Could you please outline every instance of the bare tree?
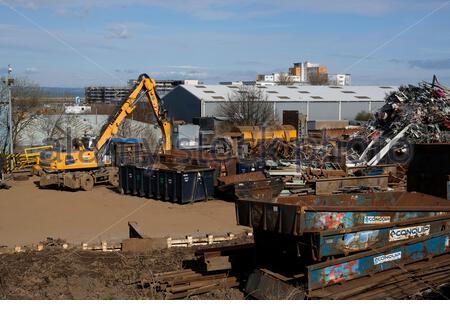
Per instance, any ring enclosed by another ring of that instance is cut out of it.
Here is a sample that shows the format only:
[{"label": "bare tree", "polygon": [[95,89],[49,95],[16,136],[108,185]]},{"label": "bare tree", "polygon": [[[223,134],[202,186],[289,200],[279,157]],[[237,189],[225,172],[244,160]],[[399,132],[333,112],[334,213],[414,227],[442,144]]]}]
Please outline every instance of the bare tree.
[{"label": "bare tree", "polygon": [[277,82],[278,85],[284,85],[288,86],[289,85],[293,85],[294,83],[293,77],[286,73],[281,73]]},{"label": "bare tree", "polygon": [[368,121],[372,119],[373,119],[373,114],[369,112],[362,110],[364,111],[360,111],[355,117],[355,120],[360,121]]},{"label": "bare tree", "polygon": [[145,139],[148,144],[151,148],[156,147],[157,143],[157,138],[155,132],[152,128],[150,124],[134,120],[129,119],[125,119],[119,127],[118,136],[128,138],[134,138]]},{"label": "bare tree", "polygon": [[42,134],[44,132],[45,140],[50,141],[60,138],[64,137],[66,133],[64,121],[64,108],[54,108],[51,115],[40,117],[38,119],[38,127]]},{"label": "bare tree", "polygon": [[308,80],[311,85],[327,85],[328,83],[328,74],[320,73],[312,73],[308,75]]},{"label": "bare tree", "polygon": [[242,126],[247,125],[251,126],[266,125],[275,122],[275,116],[272,104],[268,102],[266,94],[261,89],[254,86],[242,86],[231,95],[228,96],[228,100],[220,104],[219,109],[219,115],[225,118],[228,124],[236,126]]},{"label": "bare tree", "polygon": [[[24,79],[16,79],[15,84],[11,89],[12,106],[13,110],[12,115],[12,133],[13,145],[16,147],[21,140],[21,135],[27,127],[31,125],[36,118],[42,105],[42,99],[44,95],[43,91],[37,84]],[[8,123],[4,123],[5,127]]]}]

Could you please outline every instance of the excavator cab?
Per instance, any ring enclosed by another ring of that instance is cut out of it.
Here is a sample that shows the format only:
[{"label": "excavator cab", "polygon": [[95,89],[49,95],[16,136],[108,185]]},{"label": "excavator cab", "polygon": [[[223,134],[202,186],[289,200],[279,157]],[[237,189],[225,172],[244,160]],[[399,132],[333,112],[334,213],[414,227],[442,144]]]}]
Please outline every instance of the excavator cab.
[{"label": "excavator cab", "polygon": [[85,150],[90,150],[90,151],[94,150],[95,146],[96,137],[85,134],[82,138],[81,136],[81,142]]}]

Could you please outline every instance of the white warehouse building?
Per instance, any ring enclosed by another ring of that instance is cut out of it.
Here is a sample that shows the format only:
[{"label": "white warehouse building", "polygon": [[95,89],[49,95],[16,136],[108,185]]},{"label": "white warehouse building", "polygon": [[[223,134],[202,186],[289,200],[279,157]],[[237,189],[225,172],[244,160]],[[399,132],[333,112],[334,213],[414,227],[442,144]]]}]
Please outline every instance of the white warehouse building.
[{"label": "white warehouse building", "polygon": [[[293,86],[260,86],[267,97],[268,102],[272,104],[274,112],[281,119],[284,110],[295,110],[306,115],[308,120],[353,120],[360,111],[374,112],[382,106],[387,95],[398,88],[394,86]],[[190,123],[194,117],[220,117],[220,107],[241,88],[236,85],[179,85],[163,98],[165,106],[170,116],[177,120],[183,120]]]}]

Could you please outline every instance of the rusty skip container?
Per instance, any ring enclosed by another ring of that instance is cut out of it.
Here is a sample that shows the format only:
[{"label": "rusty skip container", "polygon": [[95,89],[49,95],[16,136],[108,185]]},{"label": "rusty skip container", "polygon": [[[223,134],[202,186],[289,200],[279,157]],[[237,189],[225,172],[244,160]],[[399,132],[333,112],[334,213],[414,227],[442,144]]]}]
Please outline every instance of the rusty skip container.
[{"label": "rusty skip container", "polygon": [[386,192],[384,193],[347,194],[316,196],[280,197],[271,201],[265,201],[242,199],[236,200],[236,217],[239,225],[247,226],[259,231],[267,231],[296,236],[300,236],[306,233],[328,232],[338,234],[389,227],[401,223],[418,223],[435,218],[446,219],[450,218],[450,201],[443,199],[415,192]]},{"label": "rusty skip container", "polygon": [[341,255],[345,255],[356,252],[379,248],[406,242],[412,239],[422,238],[435,235],[446,230],[450,230],[450,219],[437,220],[424,222],[419,224],[410,224],[404,225],[400,224],[394,227],[369,230],[340,234],[327,234],[327,232],[321,232],[313,235],[314,239],[313,243],[319,244],[314,247],[314,254],[316,259],[321,259],[324,257]]},{"label": "rusty skip container", "polygon": [[[398,267],[407,264],[430,258],[434,256],[444,254],[450,251],[450,244],[449,229],[436,235],[411,241],[405,244],[401,244],[384,248],[351,255],[347,257],[333,260],[308,266],[307,271],[308,290],[312,290],[373,274]],[[413,279],[410,281],[417,281]]]},{"label": "rusty skip container", "polygon": [[237,198],[248,198],[260,200],[269,200],[275,198],[280,194],[283,189],[285,184],[283,180],[280,178],[275,177],[259,181],[253,181],[241,182],[235,185],[235,194]]},{"label": "rusty skip container", "polygon": [[173,149],[160,156],[161,161],[167,163],[175,163],[187,165],[193,165],[197,166],[213,168],[215,169],[214,176],[214,184],[217,185],[217,178],[228,175],[232,175],[236,174],[236,165],[237,159],[233,156],[212,154],[205,151],[195,150],[185,150]]}]

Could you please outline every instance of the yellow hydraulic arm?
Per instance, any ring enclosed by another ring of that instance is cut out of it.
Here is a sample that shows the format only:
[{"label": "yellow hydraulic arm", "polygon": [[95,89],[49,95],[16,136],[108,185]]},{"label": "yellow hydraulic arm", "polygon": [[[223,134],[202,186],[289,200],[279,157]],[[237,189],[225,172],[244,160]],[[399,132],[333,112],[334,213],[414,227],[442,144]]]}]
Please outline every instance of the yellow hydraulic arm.
[{"label": "yellow hydraulic arm", "polygon": [[163,140],[163,152],[171,150],[172,145],[171,136],[171,123],[165,117],[164,111],[160,109],[159,98],[155,89],[155,80],[150,78],[146,73],[139,76],[139,82],[135,87],[121,107],[103,129],[101,134],[96,144],[96,149],[99,150],[106,144],[109,139],[117,133],[120,125],[127,116],[133,112],[136,107],[136,104],[143,95],[146,95],[161,131]]}]

